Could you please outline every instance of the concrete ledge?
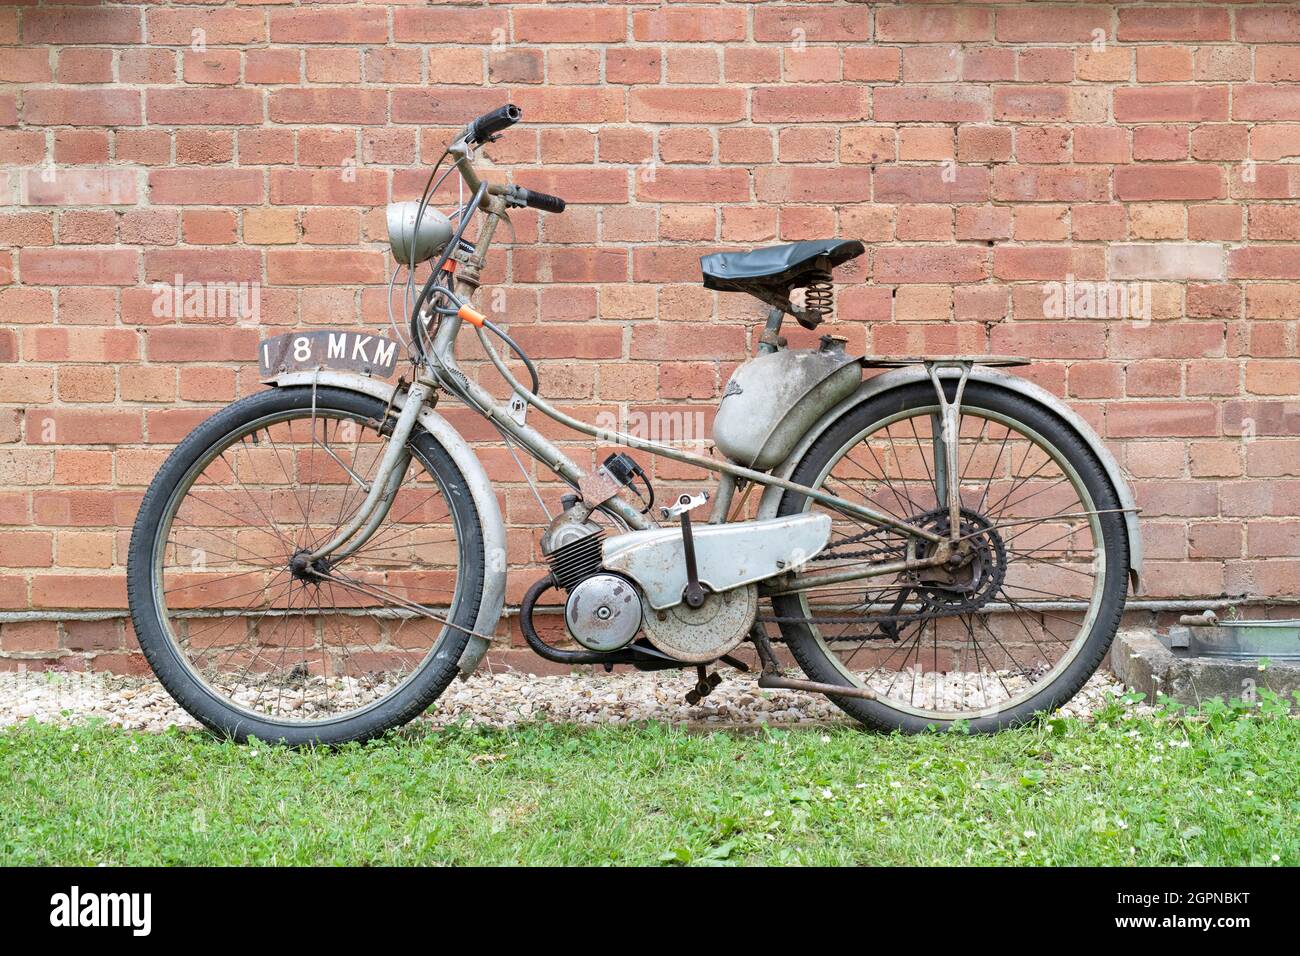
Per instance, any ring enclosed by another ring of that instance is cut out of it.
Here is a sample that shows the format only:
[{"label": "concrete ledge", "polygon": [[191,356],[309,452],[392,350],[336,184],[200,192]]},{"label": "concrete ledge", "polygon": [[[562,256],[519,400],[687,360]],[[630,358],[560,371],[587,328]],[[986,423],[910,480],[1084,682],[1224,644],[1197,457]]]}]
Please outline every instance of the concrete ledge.
[{"label": "concrete ledge", "polygon": [[1158,694],[1163,693],[1184,704],[1195,705],[1209,698],[1220,697],[1226,701],[1236,698],[1251,698],[1258,689],[1268,689],[1291,701],[1292,709],[1296,709],[1295,693],[1300,690],[1300,664],[1273,662],[1262,672],[1254,662],[1225,660],[1221,658],[1176,656],[1149,630],[1129,630],[1118,633],[1110,652],[1112,670],[1124,684],[1147,695],[1147,701],[1154,703]]}]

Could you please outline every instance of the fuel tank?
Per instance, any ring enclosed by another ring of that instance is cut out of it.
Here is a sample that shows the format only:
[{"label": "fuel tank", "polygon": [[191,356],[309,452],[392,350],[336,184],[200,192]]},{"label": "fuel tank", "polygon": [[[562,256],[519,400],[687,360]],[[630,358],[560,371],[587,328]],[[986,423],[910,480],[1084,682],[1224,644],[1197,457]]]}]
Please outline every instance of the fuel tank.
[{"label": "fuel tank", "polygon": [[861,382],[860,360],[846,354],[843,340],[824,336],[820,348],[800,350],[784,349],[758,356],[738,366],[728,382],[714,422],[713,439],[718,450],[735,463],[758,470],[768,470],[784,460],[807,429],[826,411],[851,394]]}]

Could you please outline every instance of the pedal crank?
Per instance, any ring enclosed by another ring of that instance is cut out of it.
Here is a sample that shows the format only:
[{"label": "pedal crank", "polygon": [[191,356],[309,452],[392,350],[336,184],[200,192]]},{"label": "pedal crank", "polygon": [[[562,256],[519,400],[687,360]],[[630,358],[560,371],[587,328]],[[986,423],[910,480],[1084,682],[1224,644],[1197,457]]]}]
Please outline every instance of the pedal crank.
[{"label": "pedal crank", "polygon": [[695,609],[702,607],[706,596],[703,588],[699,581],[690,511],[703,505],[710,499],[707,490],[695,495],[682,494],[674,505],[661,508],[661,513],[664,518],[679,517],[682,532],[687,584],[683,598],[688,607]]}]

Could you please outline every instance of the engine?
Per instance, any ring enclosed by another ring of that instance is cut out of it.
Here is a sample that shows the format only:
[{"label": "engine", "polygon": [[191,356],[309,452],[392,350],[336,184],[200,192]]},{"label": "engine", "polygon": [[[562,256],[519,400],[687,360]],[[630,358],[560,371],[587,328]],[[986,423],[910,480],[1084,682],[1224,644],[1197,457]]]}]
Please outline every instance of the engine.
[{"label": "engine", "polygon": [[602,562],[603,529],[587,519],[589,512],[574,499],[565,499],[566,511],[552,522],[542,540],[542,548],[557,586],[567,592],[564,617],[567,631],[574,640],[590,650],[602,652],[617,650],[632,642],[642,625],[642,603],[637,587],[625,577],[604,570]]}]

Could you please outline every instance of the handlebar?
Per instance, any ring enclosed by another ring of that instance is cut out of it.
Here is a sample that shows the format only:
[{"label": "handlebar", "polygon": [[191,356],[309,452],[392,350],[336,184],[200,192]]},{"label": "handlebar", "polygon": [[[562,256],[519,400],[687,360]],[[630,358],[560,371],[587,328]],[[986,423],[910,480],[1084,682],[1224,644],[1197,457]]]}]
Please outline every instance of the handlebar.
[{"label": "handlebar", "polygon": [[495,110],[484,114],[471,122],[466,128],[465,136],[466,140],[477,145],[484,144],[496,135],[518,122],[522,117],[522,110],[514,104],[507,104]]},{"label": "handlebar", "polygon": [[566,209],[566,201],[555,196],[517,186],[516,191],[519,199],[527,206],[548,212],[561,213]]},{"label": "handlebar", "polygon": [[[522,110],[514,104],[507,104],[477,118],[467,125],[459,140],[450,149],[455,158],[455,162],[468,188],[477,191],[481,181],[472,163],[473,148],[484,143],[522,119]],[[561,213],[566,209],[566,202],[562,198],[518,186],[492,183],[488,185],[487,195],[504,197],[508,205],[527,206],[548,212]],[[488,209],[485,195],[483,208]]]}]

